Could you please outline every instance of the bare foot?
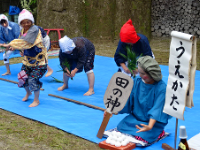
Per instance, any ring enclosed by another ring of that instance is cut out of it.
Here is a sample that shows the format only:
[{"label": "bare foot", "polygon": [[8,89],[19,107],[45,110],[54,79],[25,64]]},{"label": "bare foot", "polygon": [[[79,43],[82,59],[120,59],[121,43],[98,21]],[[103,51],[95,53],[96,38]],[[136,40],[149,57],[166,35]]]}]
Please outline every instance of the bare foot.
[{"label": "bare foot", "polygon": [[26,101],[27,101],[29,96],[33,94],[31,93],[27,93],[26,96],[21,100],[25,102]]},{"label": "bare foot", "polygon": [[46,77],[50,76],[51,74],[52,76],[53,70],[51,69],[50,68],[45,76]]},{"label": "bare foot", "polygon": [[85,96],[89,96],[94,94],[94,91],[93,90],[89,90],[83,95]]},{"label": "bare foot", "polygon": [[35,107],[39,105],[39,100],[34,100],[32,104],[29,105],[29,107]]},{"label": "bare foot", "polygon": [[3,74],[2,75],[2,76],[11,75],[11,72],[7,72]]},{"label": "bare foot", "polygon": [[60,87],[56,90],[61,91],[65,90],[63,89],[68,89],[68,86],[66,85],[64,85]]}]

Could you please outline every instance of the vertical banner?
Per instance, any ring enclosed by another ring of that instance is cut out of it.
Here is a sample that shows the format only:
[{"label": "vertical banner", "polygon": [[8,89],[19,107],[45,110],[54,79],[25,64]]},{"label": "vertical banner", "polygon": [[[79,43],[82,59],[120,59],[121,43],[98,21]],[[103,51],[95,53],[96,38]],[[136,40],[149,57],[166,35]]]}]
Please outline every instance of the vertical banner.
[{"label": "vertical banner", "polygon": [[187,34],[175,31],[172,31],[171,34],[170,54],[169,61],[169,74],[166,92],[166,96],[164,109],[163,112],[164,112],[179,119],[185,120],[183,115],[186,106],[190,108],[194,106],[193,101],[194,84],[194,80],[196,68],[196,40],[194,36]]}]

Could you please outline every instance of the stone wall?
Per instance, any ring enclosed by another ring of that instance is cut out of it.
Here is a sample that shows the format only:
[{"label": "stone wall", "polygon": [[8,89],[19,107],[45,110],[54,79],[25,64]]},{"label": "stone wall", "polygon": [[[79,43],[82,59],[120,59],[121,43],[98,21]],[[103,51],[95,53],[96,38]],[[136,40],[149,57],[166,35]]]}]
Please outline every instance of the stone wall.
[{"label": "stone wall", "polygon": [[[151,0],[38,0],[37,24],[45,28],[64,28],[62,35],[67,35],[70,37],[83,36],[93,40],[107,40],[111,41],[119,39],[119,32],[122,25],[130,18],[132,19],[137,32],[145,34],[146,36],[150,38],[151,32]],[[49,35],[53,39],[57,38],[57,34],[55,33]]]},{"label": "stone wall", "polygon": [[191,34],[197,36],[195,37],[200,37],[200,0],[152,0],[152,13],[151,17],[152,21],[151,31],[153,36],[164,37],[169,36],[171,31],[173,31],[173,30]]}]

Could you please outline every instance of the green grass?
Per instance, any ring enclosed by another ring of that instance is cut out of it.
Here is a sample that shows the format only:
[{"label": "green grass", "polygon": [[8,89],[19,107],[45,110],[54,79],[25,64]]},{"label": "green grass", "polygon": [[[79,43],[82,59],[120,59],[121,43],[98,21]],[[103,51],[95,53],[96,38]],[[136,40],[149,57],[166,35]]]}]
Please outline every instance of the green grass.
[{"label": "green grass", "polygon": [[[21,116],[19,116],[1,109],[0,110],[0,149],[5,150],[9,149],[10,150],[52,150],[63,149],[72,150],[96,150],[100,149],[97,144],[88,141],[53,127],[43,124],[39,122],[27,119]],[[168,65],[170,38],[164,38],[162,39],[158,38],[153,38],[150,42],[151,47],[153,51],[157,61],[161,64]],[[117,46],[117,41],[113,43],[103,41],[105,42],[96,42],[94,43],[96,50],[96,55],[100,55],[109,57],[113,57]],[[9,60],[11,64],[17,63],[21,63],[22,58],[13,58]],[[198,40],[197,45],[197,58],[199,58],[200,54],[200,40]],[[197,59],[198,63],[197,69],[200,70],[200,60]],[[0,65],[3,65],[3,61],[0,61]],[[54,58],[58,58],[56,57],[49,57],[49,59]]]}]

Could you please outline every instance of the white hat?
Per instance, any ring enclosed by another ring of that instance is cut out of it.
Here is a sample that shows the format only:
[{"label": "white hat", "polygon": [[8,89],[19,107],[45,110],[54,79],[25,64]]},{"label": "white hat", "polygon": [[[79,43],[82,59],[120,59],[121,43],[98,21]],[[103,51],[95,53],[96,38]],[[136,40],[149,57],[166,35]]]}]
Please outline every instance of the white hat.
[{"label": "white hat", "polygon": [[0,17],[0,22],[2,19],[7,21],[8,23],[8,19],[7,16],[6,16],[3,14],[1,14]]},{"label": "white hat", "polygon": [[0,22],[2,20],[6,20],[8,24],[7,28],[11,30],[12,29],[9,25],[9,22],[7,16],[3,14],[1,14],[0,17]]},{"label": "white hat", "polygon": [[18,21],[19,26],[21,22],[21,21],[27,19],[32,21],[33,24],[34,22],[34,18],[32,14],[32,13],[25,9],[23,9],[19,14]]},{"label": "white hat", "polygon": [[71,51],[76,47],[73,41],[73,39],[72,41],[69,37],[65,36],[59,40],[59,45],[62,51],[63,52],[67,52]]}]

